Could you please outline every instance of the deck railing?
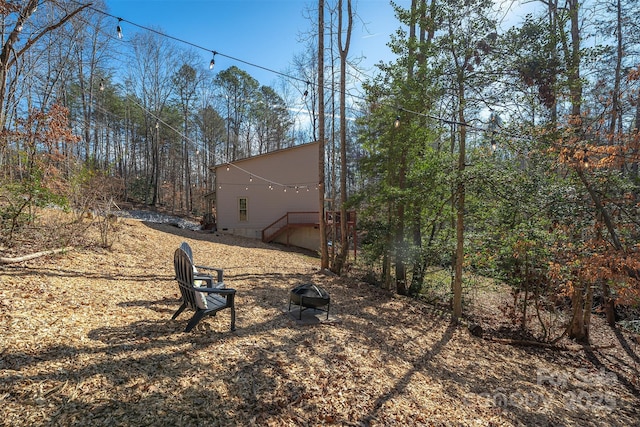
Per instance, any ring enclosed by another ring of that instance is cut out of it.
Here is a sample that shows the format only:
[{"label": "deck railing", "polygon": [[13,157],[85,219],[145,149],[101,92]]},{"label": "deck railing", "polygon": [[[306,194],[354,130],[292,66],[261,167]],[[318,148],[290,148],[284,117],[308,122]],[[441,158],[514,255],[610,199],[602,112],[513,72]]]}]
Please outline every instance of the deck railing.
[{"label": "deck railing", "polygon": [[319,212],[288,212],[287,213],[262,230],[262,241],[267,242],[272,241],[276,236],[288,228],[295,226],[297,227],[304,226],[313,226],[318,224],[318,220]]}]

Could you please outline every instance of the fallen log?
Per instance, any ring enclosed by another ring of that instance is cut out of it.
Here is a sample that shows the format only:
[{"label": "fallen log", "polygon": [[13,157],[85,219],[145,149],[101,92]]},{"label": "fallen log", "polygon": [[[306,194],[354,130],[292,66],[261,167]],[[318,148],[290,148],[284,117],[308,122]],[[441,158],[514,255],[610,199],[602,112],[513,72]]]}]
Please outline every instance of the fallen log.
[{"label": "fallen log", "polygon": [[486,337],[485,340],[509,345],[518,346],[537,347],[550,349],[560,351],[571,351],[575,352],[585,350],[594,350],[609,349],[616,346],[612,344],[599,346],[591,345],[578,345],[570,346],[527,340],[522,340],[490,337]]},{"label": "fallen log", "polygon": [[16,257],[0,257],[0,264],[8,264],[22,262],[34,259],[40,257],[60,253],[68,251],[73,248],[68,247],[56,249],[38,252],[22,256]]}]

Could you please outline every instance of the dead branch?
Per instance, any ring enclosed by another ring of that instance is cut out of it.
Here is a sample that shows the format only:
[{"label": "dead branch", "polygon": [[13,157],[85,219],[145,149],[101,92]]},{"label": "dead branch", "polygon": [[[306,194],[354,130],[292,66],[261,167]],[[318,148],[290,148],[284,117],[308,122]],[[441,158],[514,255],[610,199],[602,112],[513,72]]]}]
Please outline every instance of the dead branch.
[{"label": "dead branch", "polygon": [[62,248],[44,251],[34,253],[18,257],[0,257],[0,264],[8,264],[21,262],[26,261],[40,257],[59,253],[68,251],[72,249],[71,247]]},{"label": "dead branch", "polygon": [[543,342],[527,340],[508,339],[487,337],[485,339],[489,341],[516,346],[521,346],[545,348],[560,351],[571,351],[575,352],[583,350],[594,350],[609,349],[615,346],[612,344],[600,346],[584,345],[566,346]]}]

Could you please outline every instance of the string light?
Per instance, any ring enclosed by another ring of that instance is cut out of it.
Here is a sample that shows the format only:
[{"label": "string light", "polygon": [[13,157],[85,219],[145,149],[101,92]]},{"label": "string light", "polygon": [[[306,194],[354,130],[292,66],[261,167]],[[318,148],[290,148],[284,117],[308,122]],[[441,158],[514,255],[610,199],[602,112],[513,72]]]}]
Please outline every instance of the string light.
[{"label": "string light", "polygon": [[209,65],[209,69],[212,70],[214,69],[215,63],[215,56],[217,53],[216,51],[212,51],[212,55],[213,55]]},{"label": "string light", "polygon": [[587,150],[585,147],[583,157],[583,165],[585,168],[589,167],[589,160],[587,154]]},{"label": "string light", "polygon": [[[292,184],[289,185],[280,183],[258,175],[235,164],[227,161],[226,166],[227,171],[229,171],[231,167],[240,171],[245,174],[249,177],[249,182],[252,183],[254,182],[254,178],[262,181],[268,184],[268,188],[271,190],[276,186],[284,188],[290,187],[291,188],[296,188],[296,189],[308,187],[308,184],[304,183]],[[225,183],[231,185],[245,185],[238,183]]]},{"label": "string light", "polygon": [[[212,52],[213,56],[210,65],[211,70],[215,64],[214,56],[219,54],[231,60],[238,62],[282,76],[290,80],[296,80],[305,83],[307,87],[304,92],[303,96],[308,96],[308,87],[312,84],[308,80],[304,80],[298,77],[287,74],[247,61],[208,49],[196,44],[161,32],[152,28],[146,27],[113,15],[92,6],[88,6],[88,8],[106,16],[118,19],[117,32],[120,40],[123,36],[120,22],[127,22],[134,26],[159,35],[199,49],[205,50]],[[453,120],[414,111],[400,107],[397,111],[403,111],[409,114],[422,116],[447,124],[455,124],[460,126],[464,126],[470,129],[479,131],[486,132],[486,129],[482,129],[465,122],[460,122]],[[394,123],[395,128],[400,127],[400,115],[398,115]],[[354,95],[350,96],[364,100],[365,98]],[[73,2],[80,4],[77,0]]]},{"label": "string light", "polygon": [[497,147],[497,143],[495,139],[493,137],[491,140],[491,147],[492,151],[495,151]]},{"label": "string light", "polygon": [[[296,185],[294,184],[281,184],[271,182],[265,187],[272,191],[278,186],[285,192],[289,192],[289,190],[294,190],[298,194],[305,190],[309,192],[313,189],[317,190],[317,187],[313,187],[307,184]],[[227,188],[236,187],[244,187],[245,191],[256,188],[261,189],[265,188],[260,185],[252,184],[245,184],[237,182],[217,182],[217,188],[221,190],[223,186]]]},{"label": "string light", "polygon": [[[212,70],[215,64],[214,55],[221,55],[233,61],[235,61],[279,75],[289,80],[294,80],[302,82],[308,86],[303,95],[308,97],[308,88],[312,83],[308,81],[298,77],[274,70],[267,67],[215,51],[212,51],[194,43],[163,33],[155,29],[137,24],[115,16],[95,7],[87,6],[90,9],[96,12],[113,18],[117,18],[119,23],[124,21],[134,26],[159,35],[193,47],[198,49],[205,50],[212,52],[213,56],[209,66]],[[418,115],[430,118],[444,123],[455,124],[473,129],[484,131],[483,129],[479,129],[472,125],[467,123],[463,123],[427,114],[417,112],[402,108],[398,108],[399,111],[404,111],[410,114]],[[120,24],[117,26],[118,38],[122,38],[122,30]],[[394,124],[398,128],[400,124],[400,116],[398,115]],[[351,94],[352,97],[364,100],[366,99],[360,96]],[[81,4],[79,1],[71,0],[76,3]]]},{"label": "string light", "polygon": [[[289,80],[296,80],[304,83],[308,86],[303,95],[308,96],[308,88],[311,84],[310,81],[263,66],[238,58],[215,51],[212,51],[194,43],[169,35],[155,29],[137,24],[115,16],[95,7],[89,6],[87,7],[96,12],[113,18],[117,18],[119,23],[123,21],[142,29],[193,47],[198,49],[210,51],[214,55],[220,55],[233,61],[235,61],[279,75]],[[477,129],[474,126],[467,123],[462,123],[439,117],[413,111],[403,108],[398,108],[399,111],[404,111],[410,114],[424,116],[445,123],[456,124],[473,129]],[[122,38],[122,32],[121,27],[120,25],[117,26],[118,38]],[[209,65],[211,70],[216,63],[213,57]],[[400,116],[398,115],[395,122],[397,128],[400,124]],[[364,100],[366,99],[360,96],[351,94],[352,97]]]},{"label": "string light", "polygon": [[309,93],[309,90],[308,90],[311,83],[308,81],[306,81],[306,87],[302,97],[303,101],[306,100],[307,97]]},{"label": "string light", "polygon": [[[214,55],[220,55],[233,61],[245,64],[249,66],[261,69],[284,77],[290,80],[295,80],[301,82],[306,83],[306,80],[254,63],[219,52],[208,49],[202,46],[174,36],[169,35],[155,29],[138,24],[115,16],[98,8],[91,6],[87,6],[87,8],[103,15],[106,16],[118,19],[118,22],[124,21],[136,27],[172,40],[182,43],[201,50],[205,50],[214,53]],[[118,27],[118,37],[121,38],[121,29],[119,24]],[[76,0],[72,0],[74,3],[83,4]]]},{"label": "string light", "polygon": [[100,91],[104,91],[105,89],[104,82],[104,78],[102,78],[100,82],[99,89]]}]

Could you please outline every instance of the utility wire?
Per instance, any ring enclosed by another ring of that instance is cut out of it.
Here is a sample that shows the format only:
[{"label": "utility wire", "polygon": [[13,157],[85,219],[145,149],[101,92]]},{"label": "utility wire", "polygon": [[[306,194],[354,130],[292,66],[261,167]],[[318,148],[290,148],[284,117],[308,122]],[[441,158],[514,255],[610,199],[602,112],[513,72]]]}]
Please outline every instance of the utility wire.
[{"label": "utility wire", "polygon": [[[123,22],[158,35],[187,45],[213,54],[214,56],[219,55],[228,59],[238,62],[272,73],[279,75],[286,78],[298,81],[304,83],[308,83],[305,79],[274,70],[264,66],[254,63],[216,51],[183,39],[167,34],[155,29],[141,25],[123,18],[118,17],[93,6],[88,6],[87,8],[104,15],[118,20],[118,22]],[[78,4],[82,3],[76,2]]]},{"label": "utility wire", "polygon": [[[218,55],[231,60],[275,74],[289,80],[293,80],[307,85],[312,84],[309,80],[279,71],[239,58],[211,49],[205,47],[201,45],[167,34],[163,32],[114,15],[93,6],[88,6],[87,8],[104,15],[117,20],[119,23],[124,22],[141,29],[192,47],[198,49],[211,53],[215,56]],[[478,130],[482,130],[468,123],[459,122],[432,115],[417,112],[402,108],[402,110],[410,114],[421,115],[446,124],[455,124]],[[365,97],[349,93],[349,96],[360,101],[367,101]],[[83,4],[83,3],[73,0],[77,4]],[[333,89],[325,85],[325,89]]]},{"label": "utility wire", "polygon": [[[275,74],[290,80],[294,80],[308,85],[312,84],[309,80],[281,72],[261,65],[210,49],[189,41],[162,32],[146,26],[141,25],[129,20],[116,16],[96,7],[89,5],[87,8],[110,18],[117,19],[119,23],[123,22],[144,30],[175,41],[213,54],[213,56],[219,55],[228,59]],[[504,131],[491,131],[487,129],[478,127],[467,122],[462,122],[415,111],[402,107],[397,107],[398,111],[402,111],[410,114],[425,117],[437,121],[441,123],[467,127],[467,129],[479,132],[490,133],[495,136],[504,135]],[[366,98],[360,95],[356,95],[349,93],[350,97],[366,102]],[[73,0],[72,1],[79,5],[86,5],[83,3]],[[522,138],[521,136],[507,135],[512,138]],[[610,154],[613,156],[621,156],[627,158],[623,155]],[[390,104],[386,104],[387,107],[392,107]],[[150,115],[155,116],[149,112]]]},{"label": "utility wire", "polygon": [[[251,179],[255,178],[268,183],[270,187],[277,186],[285,189],[289,188],[298,191],[304,189],[308,191],[311,187],[317,188],[314,183],[298,183],[284,184],[261,176],[251,172],[231,162],[227,161],[221,164],[228,168],[232,167],[246,173]],[[200,145],[195,141],[184,134],[181,130],[177,129],[161,119],[161,118],[136,101],[133,97],[127,97],[131,102],[138,107],[145,113],[156,120],[157,123],[161,124],[175,133],[193,146],[197,150],[202,149],[210,154],[208,147],[204,144]],[[94,97],[92,103],[95,110],[98,110],[112,118],[119,119],[116,115],[106,109],[97,103],[97,97]],[[234,185],[253,186],[258,184],[245,185],[247,184],[229,183],[220,182],[219,185]],[[87,123],[83,118],[82,123]],[[85,96],[88,93],[84,92]]]}]

